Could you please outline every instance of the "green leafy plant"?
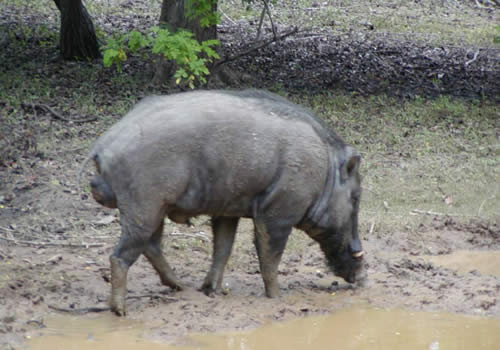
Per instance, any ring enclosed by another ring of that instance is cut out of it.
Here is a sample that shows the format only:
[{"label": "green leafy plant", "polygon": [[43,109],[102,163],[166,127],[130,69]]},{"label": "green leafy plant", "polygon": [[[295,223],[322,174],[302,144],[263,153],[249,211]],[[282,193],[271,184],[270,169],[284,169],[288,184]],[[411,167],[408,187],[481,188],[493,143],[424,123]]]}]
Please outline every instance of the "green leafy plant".
[{"label": "green leafy plant", "polygon": [[128,34],[128,44],[129,50],[130,50],[134,53],[141,49],[147,47],[150,43],[152,38],[144,36],[142,33],[134,30]]},{"label": "green leafy plant", "polygon": [[495,35],[494,40],[493,40],[495,44],[500,44],[500,25],[498,25],[497,27],[496,25],[496,30],[499,35]]},{"label": "green leafy plant", "polygon": [[116,38],[108,38],[103,55],[103,63],[107,68],[115,64],[119,72],[122,70],[122,64],[127,58],[127,53],[136,53],[141,50],[150,47],[152,54],[160,54],[168,60],[174,61],[178,68],[174,75],[177,85],[185,81],[189,87],[194,88],[196,80],[204,84],[209,73],[207,64],[220,57],[213,47],[219,44],[219,40],[207,40],[199,43],[191,32],[184,30],[180,30],[175,33],[171,33],[167,28],[152,27],[149,34],[145,35],[135,30]]},{"label": "green leafy plant", "polygon": [[114,64],[116,65],[118,71],[120,72],[122,71],[122,67],[121,63],[127,59],[127,56],[125,52],[124,45],[124,41],[126,40],[125,36],[117,39],[115,38],[108,38],[106,42],[106,46],[104,47],[103,58],[103,63],[105,67],[109,67]]},{"label": "green leafy plant", "polygon": [[194,82],[197,80],[203,83],[207,82],[205,77],[210,74],[206,65],[215,58],[219,58],[218,54],[212,47],[219,44],[219,40],[207,40],[200,43],[196,40],[191,32],[184,30],[178,30],[175,34],[171,34],[167,29],[153,28],[156,36],[153,42],[152,52],[156,54],[161,54],[167,59],[175,61],[178,67],[174,76],[178,85],[181,81],[186,81],[191,88],[194,88]]}]

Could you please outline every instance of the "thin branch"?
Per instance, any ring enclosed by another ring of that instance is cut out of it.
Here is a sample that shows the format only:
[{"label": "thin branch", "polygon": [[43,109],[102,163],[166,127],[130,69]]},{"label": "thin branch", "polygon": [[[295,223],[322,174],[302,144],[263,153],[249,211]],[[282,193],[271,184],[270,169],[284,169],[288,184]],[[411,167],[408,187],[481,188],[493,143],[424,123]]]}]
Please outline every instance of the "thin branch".
[{"label": "thin branch", "polygon": [[62,308],[52,305],[49,304],[48,307],[56,311],[61,312],[79,315],[84,314],[91,313],[95,313],[107,311],[111,310],[110,307],[92,307],[73,309]]},{"label": "thin branch", "polygon": [[270,21],[273,34],[273,37],[276,38],[277,36],[276,29],[274,25],[270,9],[268,4],[268,0],[262,0],[264,5],[263,9],[262,10],[259,22],[257,35],[256,40],[260,40],[261,31],[263,23],[263,19],[265,15],[266,11],[267,13]]},{"label": "thin branch", "polygon": [[219,10],[226,19],[231,22],[231,24],[235,25],[238,24],[225,13],[223,11],[219,9]]},{"label": "thin branch", "polygon": [[480,205],[477,212],[477,215],[480,216],[480,214],[484,205],[488,200],[493,199],[496,197],[496,194],[495,194],[490,197],[484,199]]},{"label": "thin branch", "polygon": [[375,225],[375,222],[373,221],[370,227],[369,231],[369,235],[371,235],[373,233]]},{"label": "thin branch", "polygon": [[48,112],[56,119],[57,119],[68,122],[80,123],[84,123],[93,121],[98,120],[96,116],[85,118],[78,119],[74,119],[66,118],[46,104],[35,104],[31,103],[33,104],[22,104],[22,106],[26,106],[30,107],[34,109],[37,108],[44,110]]},{"label": "thin branch", "polygon": [[259,22],[257,35],[256,39],[257,41],[260,40],[261,30],[263,22],[263,20],[265,13],[265,6],[262,10]]},{"label": "thin branch", "polygon": [[190,238],[199,238],[208,242],[212,240],[204,234],[200,233],[194,234],[189,233],[171,232],[170,235],[172,236],[176,236]]},{"label": "thin branch", "polygon": [[431,210],[425,211],[426,210],[413,209],[410,213],[410,214],[415,215],[421,214],[424,215],[441,216],[458,217],[475,217],[475,215],[455,214],[445,213],[435,212]]},{"label": "thin branch", "polygon": [[[106,311],[110,311],[112,309],[109,307],[90,307],[74,309],[68,308],[63,308],[53,305],[49,304],[48,306],[49,308],[59,312],[68,313],[78,315],[90,313],[97,313]],[[154,298],[161,299],[166,302],[175,302],[179,299],[164,296],[155,294],[144,294],[146,295],[130,296],[125,297],[128,300],[132,299],[149,298]]]},{"label": "thin branch", "polygon": [[0,237],[0,239],[9,242],[13,243],[17,245],[24,245],[40,247],[44,247],[53,246],[57,247],[78,248],[88,248],[101,247],[105,244],[97,243],[84,243],[80,244],[68,243],[48,242],[32,241],[25,241],[7,238],[5,237]]},{"label": "thin branch", "polygon": [[294,27],[292,30],[276,38],[270,39],[266,41],[263,41],[255,46],[249,49],[239,53],[233,56],[231,56],[219,61],[214,64],[214,68],[215,68],[221,65],[238,59],[251,53],[267,46],[274,42],[281,40],[298,32],[298,28]]},{"label": "thin branch", "polygon": [[268,4],[268,0],[261,0],[264,2],[264,6],[266,10],[270,21],[273,34],[273,37],[276,39],[277,34],[276,31],[272,18],[271,12],[269,7]]},{"label": "thin branch", "polygon": [[53,152],[56,154],[65,153],[80,152],[80,151],[88,149],[88,146],[80,146],[82,147],[78,147],[70,149],[64,149]]},{"label": "thin branch", "polygon": [[131,295],[127,296],[126,300],[127,299],[138,299],[145,298],[162,299],[163,301],[170,302],[175,302],[179,300],[176,298],[169,297],[156,294],[145,294],[143,295],[136,295],[138,296]]}]

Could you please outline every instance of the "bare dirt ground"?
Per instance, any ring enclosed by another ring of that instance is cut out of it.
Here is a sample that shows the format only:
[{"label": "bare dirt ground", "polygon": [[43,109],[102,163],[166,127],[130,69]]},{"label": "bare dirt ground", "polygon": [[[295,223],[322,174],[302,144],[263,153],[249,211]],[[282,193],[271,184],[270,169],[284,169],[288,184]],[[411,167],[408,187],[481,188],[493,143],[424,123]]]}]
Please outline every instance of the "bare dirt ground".
[{"label": "bare dirt ground", "polygon": [[[13,19],[40,24],[40,16],[24,9],[6,6],[0,16],[2,26],[10,35],[0,35],[0,42],[6,48],[1,54],[0,71],[10,92],[0,94],[1,141],[0,166],[0,348],[21,348],[26,335],[41,329],[48,314],[61,312],[85,313],[84,308],[105,307],[110,289],[108,257],[119,237],[118,213],[101,207],[78,188],[77,173],[91,141],[116,120],[140,97],[149,93],[150,67],[140,60],[130,60],[124,67],[125,77],[103,69],[99,63],[65,62],[54,59],[53,37],[36,27],[30,36]],[[197,291],[209,266],[211,254],[210,227],[206,217],[197,219],[194,227],[166,224],[164,251],[175,272],[191,289],[183,292],[174,292],[162,286],[154,271],[142,257],[132,268],[129,275],[128,317],[156,323],[150,337],[174,342],[189,332],[252,328],[268,321],[328,313],[355,303],[367,303],[373,306],[442,311],[500,317],[500,277],[474,271],[463,273],[430,263],[426,256],[447,254],[457,251],[500,251],[500,228],[498,220],[440,215],[417,215],[418,226],[372,229],[369,224],[362,223],[363,244],[367,254],[369,281],[365,287],[353,288],[326,271],[320,249],[302,232],[293,232],[280,267],[281,298],[265,299],[256,254],[252,242],[252,223],[246,220],[240,224],[236,245],[225,273],[225,294],[210,298]],[[416,95],[435,96],[443,93],[468,97],[485,97],[498,102],[499,90],[498,47],[477,47],[430,44],[410,40],[411,32],[402,38],[364,30],[361,36],[348,29],[349,35],[312,31],[285,42],[270,46],[232,64],[233,69],[254,77],[249,85],[303,90],[315,94],[318,90],[340,89],[363,94],[386,93],[406,97]],[[255,33],[255,27],[225,21],[220,32],[227,51],[235,53],[242,41],[230,42],[230,38]],[[42,106],[49,105],[69,120],[100,116],[94,122],[78,123],[62,120]],[[497,18],[497,11],[465,7],[470,12],[479,11],[484,18]],[[489,173],[498,174],[498,163],[490,153]],[[154,22],[153,17],[133,18],[134,24]],[[494,193],[493,199],[480,205],[499,207]],[[403,151],[379,156],[405,157]],[[105,20],[126,23],[119,15]],[[387,166],[372,164],[371,171]],[[416,166],[424,169],[429,165],[424,162]],[[104,27],[105,17],[96,19]],[[491,183],[492,193],[499,186]],[[388,203],[394,210],[398,203]]]}]

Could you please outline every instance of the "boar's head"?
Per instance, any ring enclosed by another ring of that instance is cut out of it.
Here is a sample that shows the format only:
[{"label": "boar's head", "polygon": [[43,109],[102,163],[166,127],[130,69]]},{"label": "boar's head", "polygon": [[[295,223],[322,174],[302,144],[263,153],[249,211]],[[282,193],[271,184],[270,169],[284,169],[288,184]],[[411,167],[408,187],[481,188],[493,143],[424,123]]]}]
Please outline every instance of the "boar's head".
[{"label": "boar's head", "polygon": [[358,234],[358,216],[361,191],[361,179],[359,172],[360,156],[349,148],[346,152],[346,156],[335,171],[333,190],[329,194],[327,208],[317,224],[314,234],[310,234],[319,244],[326,257],[328,265],[335,274],[350,283],[364,280],[365,274],[363,267],[363,257],[364,253]]}]

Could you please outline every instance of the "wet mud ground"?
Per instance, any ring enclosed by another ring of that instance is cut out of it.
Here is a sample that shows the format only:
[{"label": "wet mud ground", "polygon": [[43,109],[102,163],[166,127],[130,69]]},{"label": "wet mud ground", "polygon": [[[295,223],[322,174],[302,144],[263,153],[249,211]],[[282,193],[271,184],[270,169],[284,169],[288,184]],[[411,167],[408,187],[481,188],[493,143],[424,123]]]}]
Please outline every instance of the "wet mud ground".
[{"label": "wet mud ground", "polygon": [[[250,329],[272,321],[282,321],[307,316],[327,314],[350,306],[365,305],[372,307],[459,313],[500,318],[500,226],[472,220],[464,224],[451,217],[424,217],[417,231],[365,234],[363,240],[367,256],[369,280],[365,286],[355,288],[327,272],[319,247],[300,231],[293,232],[282,261],[279,274],[282,296],[276,300],[265,297],[252,237],[253,226],[250,220],[240,222],[235,248],[225,274],[224,294],[210,298],[197,291],[209,266],[211,253],[210,228],[208,218],[195,219],[193,227],[171,224],[166,225],[164,251],[175,272],[190,289],[182,292],[174,292],[161,285],[155,272],[144,258],[140,258],[129,272],[128,319],[151,324],[146,337],[158,341],[175,343],[191,332],[214,332]],[[108,257],[119,236],[118,213],[103,208],[85,195],[79,194],[75,182],[78,162],[73,169],[62,170],[60,161],[41,161],[18,172],[2,173],[2,177],[17,185],[11,188],[15,194],[8,207],[3,206],[0,218],[0,348],[23,348],[25,340],[43,332],[48,316],[60,314],[82,315],[94,307],[105,307],[110,290]],[[469,252],[470,263],[459,268],[432,263],[434,257],[443,257],[455,252]],[[25,183],[27,172],[38,173],[30,185]],[[490,259],[478,258],[473,252],[492,254]]]}]

